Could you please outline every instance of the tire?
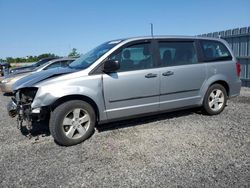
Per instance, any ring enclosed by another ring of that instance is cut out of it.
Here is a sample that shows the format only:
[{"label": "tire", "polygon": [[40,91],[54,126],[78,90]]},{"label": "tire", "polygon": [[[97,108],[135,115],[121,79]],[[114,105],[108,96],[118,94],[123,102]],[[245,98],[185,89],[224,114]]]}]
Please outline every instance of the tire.
[{"label": "tire", "polygon": [[203,109],[206,114],[211,115],[216,115],[221,113],[224,109],[226,105],[227,101],[227,93],[225,89],[222,85],[218,84],[213,84],[215,85],[210,86],[207,91],[204,98],[203,103]]},{"label": "tire", "polygon": [[49,125],[50,132],[54,139],[57,144],[64,146],[69,146],[78,144],[82,142],[90,137],[94,131],[95,126],[96,122],[96,115],[94,110],[90,104],[84,101],[78,100],[72,100],[64,103],[58,106],[51,114]]}]

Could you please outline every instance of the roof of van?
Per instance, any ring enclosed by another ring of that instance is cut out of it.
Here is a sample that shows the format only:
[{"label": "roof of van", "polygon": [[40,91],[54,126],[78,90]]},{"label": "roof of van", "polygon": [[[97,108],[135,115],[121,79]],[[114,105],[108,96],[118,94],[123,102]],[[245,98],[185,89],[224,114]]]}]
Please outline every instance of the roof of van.
[{"label": "roof of van", "polygon": [[48,62],[54,62],[66,60],[74,60],[77,58],[75,57],[60,57],[62,58],[53,59]]},{"label": "roof of van", "polygon": [[[132,37],[120,39],[122,41],[127,41],[127,40],[131,41],[136,40],[153,39],[204,39],[215,40],[222,41],[222,39],[218,38],[207,37],[195,36],[190,36],[174,35],[156,35],[154,36],[146,36]],[[113,41],[117,41],[119,40],[115,40]]]}]

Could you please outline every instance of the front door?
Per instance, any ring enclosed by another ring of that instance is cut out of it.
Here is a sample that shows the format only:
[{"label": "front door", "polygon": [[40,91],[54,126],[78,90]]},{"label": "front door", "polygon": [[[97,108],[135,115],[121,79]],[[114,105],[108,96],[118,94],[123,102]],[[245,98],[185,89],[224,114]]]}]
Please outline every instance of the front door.
[{"label": "front door", "polygon": [[119,60],[120,64],[120,69],[115,73],[107,74],[103,74],[103,86],[106,110],[107,115],[108,119],[112,119],[136,115],[145,113],[154,112],[159,110],[159,69],[155,69],[155,62],[152,53],[151,41],[145,41],[128,45],[118,50],[109,57],[109,59]]}]

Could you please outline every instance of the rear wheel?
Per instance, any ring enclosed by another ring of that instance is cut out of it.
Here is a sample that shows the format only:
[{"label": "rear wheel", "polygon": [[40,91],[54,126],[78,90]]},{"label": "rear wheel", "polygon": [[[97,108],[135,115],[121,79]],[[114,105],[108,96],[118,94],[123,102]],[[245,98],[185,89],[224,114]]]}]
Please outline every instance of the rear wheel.
[{"label": "rear wheel", "polygon": [[52,113],[50,119],[49,128],[50,126],[50,131],[53,137],[58,144],[66,146],[74,145],[80,143],[90,137],[94,130],[95,125],[96,121],[96,117],[95,112],[91,105],[86,102],[78,100],[73,100],[64,103],[57,107]]},{"label": "rear wheel", "polygon": [[227,100],[227,93],[225,89],[222,85],[218,84],[213,84],[215,85],[210,86],[204,98],[203,105],[204,110],[207,114],[211,115],[215,115],[220,113],[224,110]]}]

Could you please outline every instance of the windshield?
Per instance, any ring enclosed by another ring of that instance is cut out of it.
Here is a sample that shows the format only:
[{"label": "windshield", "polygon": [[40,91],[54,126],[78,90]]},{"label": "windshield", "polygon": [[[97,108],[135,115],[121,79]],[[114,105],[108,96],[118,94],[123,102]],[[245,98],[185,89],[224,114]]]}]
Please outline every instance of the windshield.
[{"label": "windshield", "polygon": [[83,55],[79,58],[74,61],[70,64],[69,65],[70,68],[79,69],[84,69],[90,66],[91,65],[98,59],[108,51],[122,41],[120,40],[118,41],[113,41],[107,42],[97,47]]},{"label": "windshield", "polygon": [[47,59],[42,59],[32,65],[33,67],[37,67],[43,65],[49,61],[53,60],[54,59],[56,58],[45,58]]},{"label": "windshield", "polygon": [[51,61],[47,61],[49,62],[45,62],[44,64],[40,65],[37,67],[32,70],[35,71],[36,71],[42,68],[42,67],[46,67],[47,65],[51,64]]}]

